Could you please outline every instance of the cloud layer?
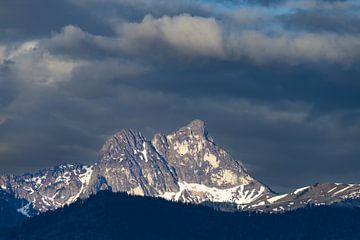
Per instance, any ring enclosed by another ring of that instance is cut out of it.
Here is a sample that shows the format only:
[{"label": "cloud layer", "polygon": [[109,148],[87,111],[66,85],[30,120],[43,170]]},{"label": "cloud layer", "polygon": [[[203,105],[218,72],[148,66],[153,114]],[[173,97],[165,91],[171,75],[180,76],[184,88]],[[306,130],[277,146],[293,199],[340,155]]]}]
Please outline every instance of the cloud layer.
[{"label": "cloud layer", "polygon": [[[252,174],[279,191],[319,181],[336,181],[359,182],[360,102],[360,34],[357,24],[360,20],[360,4],[356,1],[295,0],[267,1],[219,1],[105,0],[48,2],[33,0],[31,5],[17,0],[3,2],[0,15],[0,165],[3,173],[20,173],[65,162],[92,163],[96,158],[97,151],[107,137],[121,128],[130,127],[140,129],[149,137],[157,131],[168,133],[196,118],[204,119],[215,139],[248,167]],[[34,20],[28,22],[24,16]]]}]

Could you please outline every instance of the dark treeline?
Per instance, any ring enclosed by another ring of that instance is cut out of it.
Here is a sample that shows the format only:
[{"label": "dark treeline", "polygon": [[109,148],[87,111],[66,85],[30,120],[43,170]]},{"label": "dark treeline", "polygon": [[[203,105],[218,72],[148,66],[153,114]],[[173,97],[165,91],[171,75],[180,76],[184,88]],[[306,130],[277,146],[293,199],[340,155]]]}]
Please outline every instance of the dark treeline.
[{"label": "dark treeline", "polygon": [[18,225],[26,219],[26,217],[14,209],[9,203],[4,200],[0,199],[0,226],[11,226]]},{"label": "dark treeline", "polygon": [[160,199],[129,196],[122,193],[113,193],[105,191],[91,197],[85,201],[79,201],[71,205],[53,212],[49,212],[25,221],[20,227],[4,229],[0,231],[1,239],[57,240],[74,239],[82,240],[137,239],[172,240],[207,239],[278,240],[295,240],[299,239],[334,240],[360,239],[360,209],[356,208],[325,207],[311,207],[281,214],[266,214],[243,212],[220,212],[204,206],[199,206],[170,202]]}]

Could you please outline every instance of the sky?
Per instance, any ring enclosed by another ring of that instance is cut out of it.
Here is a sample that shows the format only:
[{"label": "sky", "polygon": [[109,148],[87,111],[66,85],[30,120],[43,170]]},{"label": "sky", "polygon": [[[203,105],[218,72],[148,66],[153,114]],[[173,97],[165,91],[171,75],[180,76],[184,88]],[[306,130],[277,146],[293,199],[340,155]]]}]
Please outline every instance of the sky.
[{"label": "sky", "polygon": [[313,0],[121,0],[0,0],[0,174],[19,174],[64,163],[90,164],[96,161],[98,151],[109,136],[126,127],[140,130],[149,140],[157,132],[170,133],[196,119],[203,119],[216,143],[232,154],[233,158],[242,162],[253,176],[280,192],[317,182],[360,182],[360,1]]}]

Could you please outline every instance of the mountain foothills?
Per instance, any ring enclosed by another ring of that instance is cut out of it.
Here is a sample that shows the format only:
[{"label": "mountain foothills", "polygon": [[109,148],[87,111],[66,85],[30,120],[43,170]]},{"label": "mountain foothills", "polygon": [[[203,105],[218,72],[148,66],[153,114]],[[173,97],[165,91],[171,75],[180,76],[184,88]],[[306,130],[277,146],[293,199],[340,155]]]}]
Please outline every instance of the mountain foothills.
[{"label": "mountain foothills", "polygon": [[124,129],[114,135],[106,141],[99,153],[98,160],[92,166],[67,164],[20,176],[8,175],[0,177],[0,201],[8,206],[7,211],[8,216],[15,216],[19,213],[24,216],[30,217],[46,211],[64,207],[80,199],[86,199],[102,190],[109,190],[113,192],[124,192],[134,195],[156,197],[174,201],[198,204],[205,203],[220,204],[222,209],[226,210],[228,205],[237,210],[254,210],[262,212],[281,212],[295,209],[309,205],[326,205],[343,203],[347,205],[357,205],[357,200],[360,196],[360,184],[325,183],[304,187],[282,195],[277,194],[251,176],[240,162],[234,159],[223,149],[217,145],[209,134],[203,121],[195,120],[186,126],[168,135],[156,134],[150,142],[140,132],[130,129]]}]

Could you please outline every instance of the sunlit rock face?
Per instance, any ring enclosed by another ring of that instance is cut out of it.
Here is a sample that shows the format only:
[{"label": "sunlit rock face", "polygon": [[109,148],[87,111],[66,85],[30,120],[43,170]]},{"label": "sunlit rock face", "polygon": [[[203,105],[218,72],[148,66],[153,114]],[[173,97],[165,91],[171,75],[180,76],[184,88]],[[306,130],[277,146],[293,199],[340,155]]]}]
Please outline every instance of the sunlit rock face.
[{"label": "sunlit rock face", "polygon": [[264,186],[250,176],[240,162],[236,161],[225,151],[216,145],[207,130],[203,121],[194,119],[191,123],[175,132],[165,136],[157,133],[152,141],[155,148],[166,158],[168,162],[176,171],[179,181],[180,191],[174,194],[168,193],[164,197],[171,199],[198,203],[206,201],[221,201],[234,202],[240,204],[245,204],[265,195],[271,195],[270,191]]},{"label": "sunlit rock face", "polygon": [[176,173],[168,164],[166,160],[156,150],[150,142],[146,140],[144,136],[140,132],[129,129],[124,129],[110,138],[101,149],[99,155],[99,159],[96,165],[98,175],[103,176],[112,190],[116,192],[123,191],[138,195],[154,196],[162,194],[169,191],[177,191],[178,189]]},{"label": "sunlit rock face", "polygon": [[173,133],[165,137],[167,143],[163,146],[159,146],[163,141],[158,141],[154,138],[153,143],[156,148],[161,150],[171,166],[175,168],[180,180],[190,183],[198,183],[213,187],[226,188],[247,184],[253,180],[246,172],[246,171],[240,162],[234,161],[227,152],[217,146],[207,131],[203,122],[199,120],[195,120],[188,125]]}]

